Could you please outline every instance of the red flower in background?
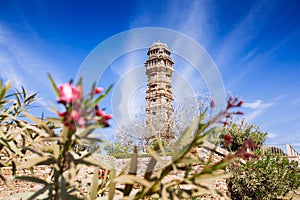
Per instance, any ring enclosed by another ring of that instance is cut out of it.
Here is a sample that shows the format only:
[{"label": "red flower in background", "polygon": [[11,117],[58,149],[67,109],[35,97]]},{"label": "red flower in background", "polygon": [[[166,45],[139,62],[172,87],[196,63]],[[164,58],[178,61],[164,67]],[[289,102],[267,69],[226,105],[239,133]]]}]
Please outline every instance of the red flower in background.
[{"label": "red flower in background", "polygon": [[100,110],[98,106],[95,106],[96,114],[96,116],[101,117],[98,121],[99,123],[105,125],[103,126],[108,127],[109,125],[108,120],[112,119],[113,116],[111,114],[107,114],[102,110]]},{"label": "red flower in background", "polygon": [[233,138],[232,138],[231,134],[225,134],[224,138],[225,142],[226,145],[227,143],[227,145],[233,142]]}]

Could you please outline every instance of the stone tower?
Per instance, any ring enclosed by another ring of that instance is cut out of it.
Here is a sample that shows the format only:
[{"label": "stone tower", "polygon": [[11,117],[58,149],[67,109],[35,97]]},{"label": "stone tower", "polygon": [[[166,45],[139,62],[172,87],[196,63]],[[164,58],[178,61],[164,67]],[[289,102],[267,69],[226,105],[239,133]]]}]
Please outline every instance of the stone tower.
[{"label": "stone tower", "polygon": [[[146,93],[146,124],[149,125],[151,124],[155,129],[160,138],[170,144],[174,138],[174,122],[173,111],[174,113],[173,105],[172,88],[172,84],[173,62],[170,56],[170,52],[167,45],[158,41],[152,44],[147,53],[148,57],[147,61],[145,62],[146,74],[148,78],[147,88]],[[154,137],[153,136],[148,138],[148,144]]]}]

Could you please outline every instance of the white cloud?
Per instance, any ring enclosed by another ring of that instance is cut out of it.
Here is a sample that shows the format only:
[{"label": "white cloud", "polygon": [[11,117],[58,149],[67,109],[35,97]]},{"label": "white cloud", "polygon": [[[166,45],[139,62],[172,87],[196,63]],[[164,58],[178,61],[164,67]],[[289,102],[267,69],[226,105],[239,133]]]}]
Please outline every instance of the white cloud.
[{"label": "white cloud", "polygon": [[19,38],[15,33],[6,26],[4,24],[0,24],[0,72],[3,79],[10,80],[14,82],[16,87],[23,86],[29,90],[34,91],[38,91],[42,89],[40,87],[49,88],[49,82],[45,80],[47,72],[50,72],[57,80],[61,76],[55,68],[58,65],[50,61],[50,59],[43,55],[43,54],[39,49],[39,44],[35,43],[34,49],[31,43],[38,42],[40,39],[36,39],[36,35],[35,35],[27,41]]},{"label": "white cloud", "polygon": [[[215,23],[208,23],[213,13],[210,7],[212,3],[208,1],[201,1],[175,2],[171,0],[159,5],[164,7],[159,9],[166,11],[164,12],[151,12],[152,7],[145,6],[143,2],[141,1],[137,3],[136,8],[138,14],[135,18],[131,23],[131,28],[134,28],[142,26],[157,26],[169,28],[170,27],[183,33],[204,44],[212,41],[209,38],[213,35],[212,26],[215,26]],[[160,18],[162,20],[156,20]],[[154,23],[157,22],[157,24]]]},{"label": "white cloud", "polygon": [[293,143],[290,145],[300,147],[300,142],[298,143]]},{"label": "white cloud", "polygon": [[277,137],[278,134],[274,133],[272,133],[268,132],[267,138],[268,138],[272,139]]},{"label": "white cloud", "polygon": [[252,109],[256,109],[262,106],[263,105],[263,101],[258,99],[259,100],[254,101],[256,102],[250,103],[244,103],[243,106],[244,107]]},{"label": "white cloud", "polygon": [[33,109],[32,111],[39,115],[43,112],[48,113],[49,106],[48,101],[54,96],[51,87],[47,78],[47,72],[51,73],[55,80],[59,83],[61,78],[64,74],[62,70],[56,68],[56,64],[52,62],[51,58],[45,55],[46,51],[41,40],[34,35],[33,36],[29,35],[27,39],[18,37],[18,33],[5,24],[0,23],[0,78],[5,81],[10,81],[15,85],[13,86],[19,90],[22,85],[29,93],[38,93],[38,105],[39,105],[47,109]]},{"label": "white cloud", "polygon": [[10,81],[15,85],[13,86],[18,87],[22,86],[23,80],[23,78],[19,71],[16,70],[13,65],[10,61],[11,60],[8,60],[6,55],[4,54],[5,52],[0,49],[0,77],[6,81]]},{"label": "white cloud", "polygon": [[274,102],[264,103],[261,99],[260,101],[259,99],[254,102],[250,103],[245,103],[244,102],[243,107],[249,108],[253,110],[255,110],[249,114],[245,116],[246,119],[250,121],[254,119],[260,115],[267,109],[274,105]]}]

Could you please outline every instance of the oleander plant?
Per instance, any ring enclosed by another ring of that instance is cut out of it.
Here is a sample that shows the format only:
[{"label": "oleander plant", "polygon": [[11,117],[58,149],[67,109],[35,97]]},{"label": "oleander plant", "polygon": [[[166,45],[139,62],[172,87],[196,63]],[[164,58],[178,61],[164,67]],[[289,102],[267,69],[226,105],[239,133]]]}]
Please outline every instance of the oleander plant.
[{"label": "oleander plant", "polygon": [[231,173],[231,176],[228,180],[228,186],[231,199],[238,200],[263,199],[261,200],[284,199],[291,199],[296,190],[300,187],[300,170],[298,162],[289,160],[282,150],[275,147],[265,149],[263,146],[266,140],[267,133],[261,131],[259,127],[253,124],[249,124],[244,120],[238,121],[228,118],[228,119],[221,130],[219,137],[221,146],[236,155],[241,149],[250,147],[243,147],[245,140],[250,139],[254,141],[256,149],[255,151],[256,155],[251,155],[252,160],[246,155],[242,162],[236,162],[230,165],[229,169]]},{"label": "oleander plant", "polygon": [[[238,149],[219,161],[213,163],[211,158],[205,163],[196,155],[192,153],[195,149],[202,145],[209,135],[215,133],[223,123],[228,115],[241,114],[231,110],[241,106],[243,102],[235,98],[231,97],[225,110],[210,118],[206,117],[209,109],[213,109],[213,102],[210,108],[204,109],[193,121],[191,126],[185,128],[180,136],[170,157],[170,162],[165,163],[162,158],[166,155],[164,141],[161,141],[155,132],[156,143],[146,148],[150,157],[144,173],[138,175],[139,162],[137,148],[133,148],[130,161],[123,169],[117,171],[114,167],[109,167],[99,159],[93,156],[97,149],[84,151],[86,143],[106,143],[102,138],[95,137],[94,133],[99,129],[107,127],[113,116],[106,113],[99,105],[113,87],[110,86],[105,92],[94,84],[88,92],[84,93],[81,79],[76,83],[70,82],[58,85],[49,74],[50,83],[57,98],[58,110],[55,105],[53,109],[56,114],[55,118],[39,118],[31,114],[29,109],[36,99],[36,94],[28,95],[25,89],[13,91],[10,83],[0,82],[0,150],[8,155],[5,161],[1,160],[0,167],[9,167],[15,176],[15,180],[24,181],[41,185],[36,191],[22,195],[22,199],[49,199],[53,200],[78,199],[92,199],[102,198],[112,200],[117,199],[199,199],[209,194],[213,194],[230,198],[207,183],[218,178],[227,178],[231,175],[226,169],[240,159],[257,158],[254,153],[247,150],[258,148],[254,140],[248,138],[241,142]],[[50,178],[44,179],[33,173],[20,176],[16,173],[17,169],[32,169],[38,166],[46,166],[51,169]],[[93,168],[91,179],[78,178],[81,169]],[[13,189],[13,185],[9,184],[4,175],[0,174],[3,182]],[[197,166],[201,166],[200,170]]]}]

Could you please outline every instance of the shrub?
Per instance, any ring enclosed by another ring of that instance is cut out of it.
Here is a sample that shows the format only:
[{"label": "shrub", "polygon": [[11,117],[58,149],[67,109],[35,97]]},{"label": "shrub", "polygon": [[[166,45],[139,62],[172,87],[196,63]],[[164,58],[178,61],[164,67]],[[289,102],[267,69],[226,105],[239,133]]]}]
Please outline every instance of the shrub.
[{"label": "shrub", "polygon": [[[26,90],[22,87],[20,91],[18,90],[13,90],[12,87],[13,86],[10,82],[4,83],[0,79],[0,152],[3,156],[0,161],[0,168],[10,166],[12,167],[12,174],[15,174],[16,168],[20,161],[25,155],[27,150],[28,149],[24,147],[31,147],[34,142],[39,139],[40,135],[32,130],[32,128],[38,128],[31,126],[30,128],[26,126],[27,122],[22,119],[24,111],[28,111],[32,107],[36,100],[36,94],[28,94]],[[4,177],[0,173],[0,178],[5,181],[6,181]]]},{"label": "shrub", "polygon": [[232,176],[229,181],[229,185],[231,194],[231,198],[234,200],[250,200],[257,199],[262,200],[277,199],[287,195],[291,191],[293,191],[300,187],[300,169],[298,166],[298,162],[293,161],[289,161],[287,157],[277,156],[271,153],[266,153],[268,154],[262,155],[259,159],[251,160],[237,168],[235,167],[231,167]]},{"label": "shrub", "polygon": [[129,147],[122,144],[123,143],[118,143],[114,142],[116,143],[106,143],[104,146],[104,150],[106,151],[107,155],[112,156],[118,157],[118,158],[123,156],[128,157],[129,151]]},{"label": "shrub", "polygon": [[221,130],[221,132],[219,136],[219,144],[224,148],[232,152],[234,152],[241,148],[244,141],[248,138],[250,138],[255,141],[255,143],[259,146],[261,146],[265,141],[267,136],[267,132],[262,132],[259,127],[253,124],[249,124],[244,120],[237,122],[236,122],[232,120],[225,124],[225,125]]}]

